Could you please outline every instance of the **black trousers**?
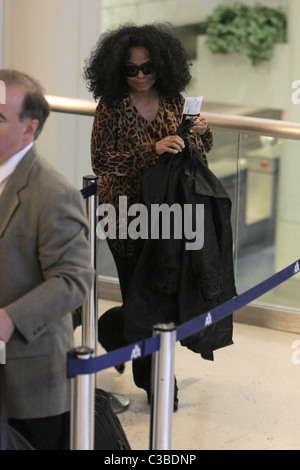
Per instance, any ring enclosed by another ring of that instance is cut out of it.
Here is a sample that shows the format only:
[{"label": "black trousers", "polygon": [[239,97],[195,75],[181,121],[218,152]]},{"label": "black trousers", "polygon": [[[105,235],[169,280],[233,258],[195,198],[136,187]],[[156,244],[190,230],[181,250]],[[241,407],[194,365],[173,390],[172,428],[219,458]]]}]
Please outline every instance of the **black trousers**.
[{"label": "black trousers", "polygon": [[57,416],[34,419],[9,419],[9,425],[21,434],[31,445],[35,450],[69,450],[70,446],[70,412],[65,413]]},{"label": "black trousers", "polygon": [[121,256],[110,243],[109,239],[107,239],[108,245],[114,259],[118,275],[123,303],[125,303],[126,298],[138,261],[144,245],[144,241],[139,239],[135,241],[135,248],[132,256]]}]

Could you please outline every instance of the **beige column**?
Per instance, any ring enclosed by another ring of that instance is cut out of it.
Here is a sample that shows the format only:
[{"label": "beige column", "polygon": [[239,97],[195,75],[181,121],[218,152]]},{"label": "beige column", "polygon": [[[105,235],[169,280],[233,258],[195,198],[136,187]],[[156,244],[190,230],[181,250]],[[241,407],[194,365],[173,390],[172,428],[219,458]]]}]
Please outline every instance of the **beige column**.
[{"label": "beige column", "polygon": [[4,0],[0,0],[0,68],[3,68],[4,64],[4,28],[5,20],[4,22],[5,9]]},{"label": "beige column", "polygon": [[[87,92],[82,76],[84,61],[89,54],[100,34],[101,12],[101,0],[5,0],[4,67],[14,68],[30,74],[41,82],[45,88],[46,94],[51,95],[78,98],[92,98]],[[37,141],[37,146],[40,152],[46,158],[73,183],[81,188],[83,175],[91,173],[90,158],[90,135],[92,123],[92,118],[52,113],[42,134]]]}]

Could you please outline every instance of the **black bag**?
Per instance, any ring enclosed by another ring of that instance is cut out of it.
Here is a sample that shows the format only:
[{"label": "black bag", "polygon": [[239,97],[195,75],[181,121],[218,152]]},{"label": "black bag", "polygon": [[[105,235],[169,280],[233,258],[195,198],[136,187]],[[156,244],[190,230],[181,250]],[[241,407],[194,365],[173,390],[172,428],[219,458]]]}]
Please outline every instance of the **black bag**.
[{"label": "black bag", "polygon": [[4,450],[36,450],[21,434],[12,427],[8,425],[7,428],[7,448]]},{"label": "black bag", "polygon": [[117,416],[112,409],[109,394],[101,389],[95,389],[95,423],[94,446],[94,450],[131,450],[130,446],[123,428]]}]

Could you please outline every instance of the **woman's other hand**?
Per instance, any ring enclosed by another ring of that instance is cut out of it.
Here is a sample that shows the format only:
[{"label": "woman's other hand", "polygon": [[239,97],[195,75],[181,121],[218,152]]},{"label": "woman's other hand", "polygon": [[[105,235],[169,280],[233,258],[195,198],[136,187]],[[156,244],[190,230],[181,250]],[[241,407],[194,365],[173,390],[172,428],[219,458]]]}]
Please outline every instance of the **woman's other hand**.
[{"label": "woman's other hand", "polygon": [[194,126],[190,129],[190,133],[196,133],[200,135],[204,134],[206,131],[208,126],[206,118],[204,116],[200,116],[193,122],[195,122]]},{"label": "woman's other hand", "polygon": [[182,151],[182,150],[185,146],[184,142],[182,138],[176,135],[171,135],[173,136],[168,136],[157,142],[156,143],[156,151],[159,156],[165,152],[176,154]]}]

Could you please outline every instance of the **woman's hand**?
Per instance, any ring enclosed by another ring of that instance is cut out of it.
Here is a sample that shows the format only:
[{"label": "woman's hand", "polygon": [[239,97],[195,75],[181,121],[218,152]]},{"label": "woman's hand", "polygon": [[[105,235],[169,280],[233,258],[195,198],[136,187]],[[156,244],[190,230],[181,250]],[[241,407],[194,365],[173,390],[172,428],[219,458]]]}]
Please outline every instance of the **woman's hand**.
[{"label": "woman's hand", "polygon": [[158,155],[160,155],[165,152],[176,154],[182,151],[182,150],[185,146],[183,139],[177,135],[171,135],[173,136],[168,136],[157,142],[156,143],[156,151]]},{"label": "woman's hand", "polygon": [[193,127],[191,127],[190,132],[191,133],[196,133],[200,135],[204,134],[206,131],[208,126],[206,118],[204,116],[200,116],[194,120],[195,123]]}]

